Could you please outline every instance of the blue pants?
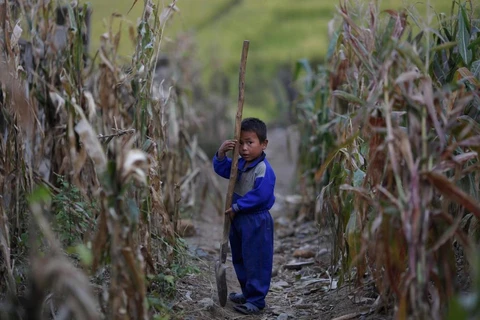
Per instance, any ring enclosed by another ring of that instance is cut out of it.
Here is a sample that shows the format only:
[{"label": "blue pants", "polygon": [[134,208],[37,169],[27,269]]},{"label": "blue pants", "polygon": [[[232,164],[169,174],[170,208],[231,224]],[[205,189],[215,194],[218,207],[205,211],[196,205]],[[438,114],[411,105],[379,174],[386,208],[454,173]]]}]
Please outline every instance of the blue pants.
[{"label": "blue pants", "polygon": [[251,303],[261,309],[265,308],[265,298],[269,290],[272,273],[273,259],[273,248],[274,232],[273,219],[268,211],[256,213],[240,213],[236,215],[232,223],[229,237],[232,254],[232,261],[244,296],[247,302]]}]

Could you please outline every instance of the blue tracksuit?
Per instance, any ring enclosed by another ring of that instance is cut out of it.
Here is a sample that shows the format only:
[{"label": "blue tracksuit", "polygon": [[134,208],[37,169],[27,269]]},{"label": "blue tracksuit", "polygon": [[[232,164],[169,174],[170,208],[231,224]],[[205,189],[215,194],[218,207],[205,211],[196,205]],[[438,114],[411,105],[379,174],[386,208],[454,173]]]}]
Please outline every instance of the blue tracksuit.
[{"label": "blue tracksuit", "polygon": [[[265,298],[269,290],[273,263],[273,245],[274,231],[273,220],[269,212],[275,201],[274,190],[276,178],[273,170],[265,157],[265,153],[264,153],[244,169],[245,161],[240,158],[238,164],[238,174],[232,201],[232,208],[236,214],[232,223],[229,237],[232,254],[232,260],[243,294],[247,301],[261,309],[265,308]],[[225,178],[230,178],[231,159],[226,157],[220,161],[216,155],[213,159],[213,166],[216,173]]]}]

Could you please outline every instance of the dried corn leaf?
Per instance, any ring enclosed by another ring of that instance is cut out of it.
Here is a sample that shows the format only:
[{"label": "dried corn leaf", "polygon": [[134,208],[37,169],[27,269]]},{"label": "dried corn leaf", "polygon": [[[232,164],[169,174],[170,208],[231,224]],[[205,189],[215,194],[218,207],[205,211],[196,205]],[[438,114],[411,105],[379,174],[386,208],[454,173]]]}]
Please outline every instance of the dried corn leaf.
[{"label": "dried corn leaf", "polygon": [[75,127],[75,130],[79,136],[83,146],[86,150],[88,154],[95,164],[98,172],[101,173],[106,170],[107,160],[105,153],[100,143],[94,130],[88,121],[84,117],[79,121]]},{"label": "dried corn leaf", "polygon": [[5,107],[11,114],[16,116],[22,129],[26,132],[28,137],[32,139],[35,117],[35,105],[31,105],[26,93],[25,84],[18,75],[16,65],[14,60],[5,56],[5,49],[2,45],[2,53],[0,53],[0,82],[5,86],[6,92],[10,97],[10,101],[6,100]]},{"label": "dried corn leaf", "polygon": [[471,71],[464,67],[462,67],[457,70],[457,76],[456,78],[460,81],[467,81],[474,85],[478,90],[480,87],[480,82]]},{"label": "dried corn leaf", "polygon": [[166,238],[172,244],[175,238],[173,225],[170,219],[170,216],[166,208],[160,192],[155,190],[152,185],[150,188],[150,193],[152,197],[152,214],[153,230],[156,234]]},{"label": "dried corn leaf", "polygon": [[107,205],[105,200],[102,200],[102,208],[100,212],[100,216],[97,225],[97,231],[94,239],[92,245],[93,262],[92,263],[92,272],[96,272],[96,271],[102,260],[104,252],[106,252],[106,249],[108,237],[109,234],[107,226],[107,215],[106,213],[108,209]]},{"label": "dried corn leaf", "polygon": [[435,187],[443,196],[461,205],[473,213],[476,217],[480,219],[480,206],[477,201],[449,180],[443,175],[433,172],[427,172],[423,174]]},{"label": "dried corn leaf", "polygon": [[127,181],[132,178],[145,186],[147,183],[147,174],[146,172],[148,164],[148,159],[146,153],[138,149],[128,150],[123,163],[121,167],[121,173],[122,180]]},{"label": "dried corn leaf", "polygon": [[466,152],[468,153],[463,153],[452,157],[452,160],[459,164],[462,164],[473,159],[477,158],[478,156],[477,152]]},{"label": "dried corn leaf", "polygon": [[435,109],[434,102],[433,90],[431,78],[425,77],[422,82],[421,88],[423,92],[425,104],[426,104],[429,115],[432,121],[440,142],[442,150],[446,143],[445,133],[443,132],[442,127],[439,122],[437,115],[437,110]]},{"label": "dried corn leaf", "polygon": [[395,132],[396,142],[397,146],[400,150],[404,160],[405,160],[411,172],[415,171],[416,170],[413,158],[412,149],[412,147],[409,139],[407,135],[407,134],[400,130],[396,130]]},{"label": "dried corn leaf", "polygon": [[334,90],[332,93],[332,95],[339,98],[351,103],[357,104],[361,106],[363,106],[367,103],[366,102],[354,95],[340,90]]},{"label": "dried corn leaf", "polygon": [[462,221],[462,217],[463,216],[459,215],[444,233],[439,237],[438,238],[435,243],[429,250],[430,252],[434,252],[440,249],[441,246],[443,245],[453,237],[457,232],[460,225]]},{"label": "dried corn leaf", "polygon": [[10,293],[17,293],[16,282],[13,273],[13,268],[12,268],[10,248],[9,235],[9,230],[7,222],[8,218],[4,211],[3,207],[0,206],[0,248],[3,255],[3,265],[7,272],[6,279],[7,277],[7,288]]},{"label": "dried corn leaf", "polygon": [[[43,259],[39,258],[33,261],[34,279],[37,292],[47,292],[53,289],[57,293],[59,297],[64,297],[65,301],[66,307],[71,310],[75,319],[100,319],[98,312],[98,308],[90,288],[88,279],[81,271],[77,269],[69,262],[64,258],[60,256],[51,256]],[[40,297],[34,297],[37,299]]]},{"label": "dried corn leaf", "polygon": [[349,218],[346,228],[345,227],[346,238],[349,248],[349,252],[351,260],[356,260],[359,255],[361,251],[361,229],[359,226],[359,217],[356,211],[352,211]]},{"label": "dried corn leaf", "polygon": [[476,147],[480,146],[480,135],[476,135],[466,139],[458,143],[460,146],[465,147]]},{"label": "dried corn leaf", "polygon": [[18,23],[15,26],[13,31],[11,37],[10,43],[12,47],[16,46],[17,45],[19,40],[21,37],[22,31],[23,31],[21,27],[20,27]]},{"label": "dried corn leaf", "polygon": [[163,9],[161,13],[159,18],[160,22],[160,25],[163,27],[173,14],[173,13],[178,12],[180,11],[178,7],[176,5],[176,0],[169,5]]},{"label": "dried corn leaf", "polygon": [[94,123],[95,118],[96,114],[96,106],[95,101],[91,92],[85,90],[83,93],[87,103],[87,117],[90,122],[90,123]]},{"label": "dried corn leaf", "polygon": [[405,82],[411,82],[419,78],[420,76],[419,72],[416,70],[412,70],[414,71],[408,71],[401,74],[396,78],[395,83],[397,84]]},{"label": "dried corn leaf", "polygon": [[143,261],[135,258],[131,248],[130,247],[126,247],[121,249],[122,254],[125,260],[131,275],[130,280],[133,287],[128,288],[132,290],[125,290],[130,295],[129,300],[131,301],[135,301],[136,307],[136,312],[133,316],[137,319],[145,319],[146,313],[146,306],[144,302],[146,298],[146,291],[143,272],[141,271],[144,269],[141,265]]}]

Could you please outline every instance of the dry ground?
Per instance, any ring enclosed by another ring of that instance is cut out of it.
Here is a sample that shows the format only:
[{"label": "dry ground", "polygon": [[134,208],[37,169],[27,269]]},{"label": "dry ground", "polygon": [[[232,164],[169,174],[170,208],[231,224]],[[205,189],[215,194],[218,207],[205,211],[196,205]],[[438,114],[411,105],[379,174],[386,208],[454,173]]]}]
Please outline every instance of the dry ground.
[{"label": "dry ground", "polygon": [[[258,316],[244,316],[234,311],[230,301],[223,309],[219,304],[216,289],[214,265],[218,257],[219,245],[222,233],[222,218],[217,215],[214,210],[206,210],[195,220],[196,236],[187,239],[192,251],[196,253],[198,259],[196,263],[201,272],[184,278],[177,286],[177,297],[175,301],[174,308],[183,319],[308,319],[391,319],[390,315],[370,312],[371,306],[377,296],[370,285],[356,291],[350,283],[339,287],[336,276],[328,273],[330,262],[330,243],[327,231],[314,223],[292,218],[292,209],[284,199],[291,194],[291,182],[293,181],[295,156],[290,157],[287,147],[287,135],[295,142],[297,138],[284,129],[272,129],[269,133],[269,145],[267,151],[267,156],[277,175],[276,193],[277,197],[276,205],[271,211],[275,221],[275,241],[274,272],[265,310]],[[230,259],[227,275],[229,292],[238,292],[239,288]],[[294,262],[305,262],[309,265],[294,269],[285,267]],[[300,253],[297,249],[301,249],[307,258],[294,258],[294,252]]]}]

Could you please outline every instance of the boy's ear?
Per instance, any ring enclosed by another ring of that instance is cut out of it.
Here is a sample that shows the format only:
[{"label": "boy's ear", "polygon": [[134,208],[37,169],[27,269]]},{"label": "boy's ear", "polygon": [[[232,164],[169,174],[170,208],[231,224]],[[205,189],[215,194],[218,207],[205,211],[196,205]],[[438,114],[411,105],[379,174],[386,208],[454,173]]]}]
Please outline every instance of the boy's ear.
[{"label": "boy's ear", "polygon": [[266,139],[262,144],[262,148],[264,151],[267,147],[268,143],[268,139]]}]

